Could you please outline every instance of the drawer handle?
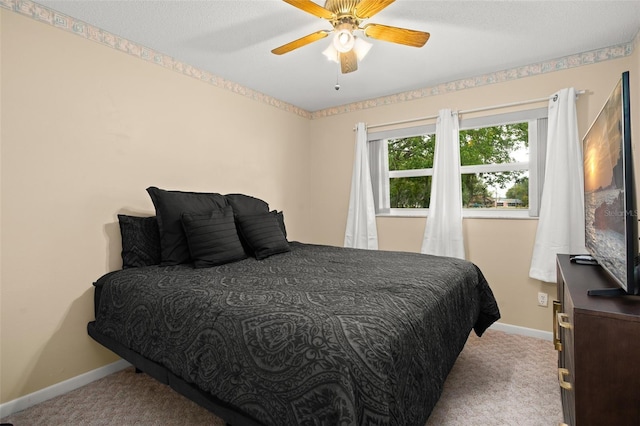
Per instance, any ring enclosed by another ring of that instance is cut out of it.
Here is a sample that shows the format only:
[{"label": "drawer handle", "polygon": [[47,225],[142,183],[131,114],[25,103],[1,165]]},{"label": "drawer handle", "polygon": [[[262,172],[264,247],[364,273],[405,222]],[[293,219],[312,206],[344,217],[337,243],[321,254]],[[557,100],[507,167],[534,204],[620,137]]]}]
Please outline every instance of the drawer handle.
[{"label": "drawer handle", "polygon": [[560,327],[568,329],[572,329],[573,328],[571,323],[569,322],[568,318],[568,314],[560,312],[558,312],[557,315],[557,322]]},{"label": "drawer handle", "polygon": [[560,387],[566,390],[572,390],[572,386],[570,382],[564,380],[565,376],[566,376],[570,374],[568,369],[564,368],[559,368],[558,371],[558,378]]},{"label": "drawer handle", "polygon": [[557,314],[559,313],[562,308],[562,304],[558,301],[553,301],[553,340],[554,346],[557,351],[562,351],[562,343],[559,336],[558,322],[558,318]]}]

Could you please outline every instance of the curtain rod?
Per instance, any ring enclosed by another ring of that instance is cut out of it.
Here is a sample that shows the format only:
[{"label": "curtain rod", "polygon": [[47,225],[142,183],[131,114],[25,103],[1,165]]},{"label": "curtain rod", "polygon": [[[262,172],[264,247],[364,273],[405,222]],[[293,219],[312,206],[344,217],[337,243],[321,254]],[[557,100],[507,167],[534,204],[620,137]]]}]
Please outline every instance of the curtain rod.
[{"label": "curtain rod", "polygon": [[[479,112],[496,109],[518,106],[547,101],[552,97],[547,95],[547,97],[515,102],[502,104],[486,107],[458,111],[457,114],[465,114]],[[395,125],[411,123],[413,122],[430,120],[438,118],[438,114],[435,115],[404,120],[385,123],[367,126],[367,129],[369,129],[390,126]],[[586,93],[586,90],[576,90],[576,96]]]}]

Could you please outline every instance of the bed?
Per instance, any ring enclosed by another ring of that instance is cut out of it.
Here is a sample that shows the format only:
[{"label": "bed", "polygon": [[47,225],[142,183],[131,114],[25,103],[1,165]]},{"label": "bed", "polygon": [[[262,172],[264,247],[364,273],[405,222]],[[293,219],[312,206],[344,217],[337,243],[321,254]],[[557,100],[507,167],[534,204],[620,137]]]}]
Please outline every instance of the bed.
[{"label": "bed", "polygon": [[[95,320],[88,324],[88,335],[135,366],[215,413],[229,424],[240,425],[424,425],[441,394],[444,382],[472,329],[479,336],[500,316],[496,301],[479,268],[464,260],[411,253],[361,250],[287,241],[282,212],[269,211],[265,203],[259,205],[261,220],[269,216],[269,228],[278,241],[266,243],[268,255],[240,222],[249,205],[253,213],[258,202],[244,196],[223,196],[217,202],[233,212],[231,221],[245,256],[236,247],[235,261],[202,263],[203,255],[175,264],[162,260],[170,224],[166,210],[155,196],[156,218],[121,217],[124,269],[108,273],[95,281]],[[141,239],[160,239],[160,249],[141,262]],[[146,224],[138,227],[138,241],[124,248],[130,238],[123,223],[128,220]],[[197,240],[182,220],[187,246]],[[194,206],[178,201],[176,211],[193,210]],[[264,243],[265,225],[257,232]],[[139,261],[130,263],[132,251]],[[157,221],[159,237],[152,230]]]}]

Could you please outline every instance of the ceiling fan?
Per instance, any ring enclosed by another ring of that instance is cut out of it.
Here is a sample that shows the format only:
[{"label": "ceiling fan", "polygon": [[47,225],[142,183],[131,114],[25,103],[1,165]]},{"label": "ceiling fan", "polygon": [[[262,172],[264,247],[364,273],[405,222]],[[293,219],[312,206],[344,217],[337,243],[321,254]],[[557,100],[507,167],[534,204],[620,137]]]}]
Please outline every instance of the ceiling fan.
[{"label": "ceiling fan", "polygon": [[361,31],[368,37],[380,40],[416,47],[422,47],[430,37],[430,33],[372,23],[361,26],[362,21],[369,19],[396,0],[326,0],[324,8],[311,0],[282,0],[285,2],[317,17],[329,20],[334,30],[321,30],[288,43],[272,50],[274,54],[281,55],[326,37],[331,33],[335,33],[333,43],[323,52],[327,57],[340,63],[342,73],[348,73],[357,70],[358,62],[368,51],[371,45],[354,35],[354,31]]}]

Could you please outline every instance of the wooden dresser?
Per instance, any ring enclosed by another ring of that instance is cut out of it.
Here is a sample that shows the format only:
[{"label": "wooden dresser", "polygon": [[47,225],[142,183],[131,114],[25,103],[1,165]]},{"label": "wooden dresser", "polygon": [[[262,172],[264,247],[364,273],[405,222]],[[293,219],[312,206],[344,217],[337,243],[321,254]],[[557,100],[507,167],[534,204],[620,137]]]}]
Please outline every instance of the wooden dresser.
[{"label": "wooden dresser", "polygon": [[561,392],[564,422],[571,426],[604,425],[629,426],[640,426],[640,297],[634,296],[614,297],[588,296],[587,291],[592,289],[617,287],[610,277],[599,266],[577,265],[570,262],[568,255],[559,255],[557,259],[558,269],[558,301],[554,302],[554,343],[558,352],[558,376]]}]

